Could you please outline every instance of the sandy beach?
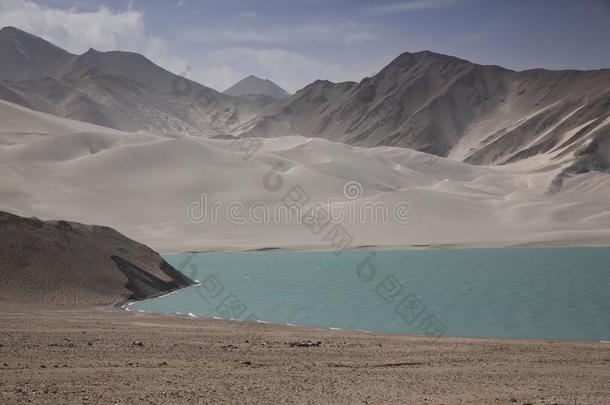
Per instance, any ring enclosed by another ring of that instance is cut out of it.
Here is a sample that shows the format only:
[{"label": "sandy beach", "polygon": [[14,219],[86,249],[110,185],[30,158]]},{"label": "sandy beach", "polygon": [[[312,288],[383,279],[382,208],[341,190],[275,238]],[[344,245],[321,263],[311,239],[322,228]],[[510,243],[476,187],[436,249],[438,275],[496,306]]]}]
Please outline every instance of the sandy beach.
[{"label": "sandy beach", "polygon": [[131,313],[112,307],[98,307],[70,310],[3,305],[0,315],[1,330],[0,335],[0,395],[3,403],[279,403],[419,403],[442,404],[464,403],[533,404],[600,404],[610,402],[610,344],[603,343],[431,338],[303,329],[294,327],[255,324]]}]

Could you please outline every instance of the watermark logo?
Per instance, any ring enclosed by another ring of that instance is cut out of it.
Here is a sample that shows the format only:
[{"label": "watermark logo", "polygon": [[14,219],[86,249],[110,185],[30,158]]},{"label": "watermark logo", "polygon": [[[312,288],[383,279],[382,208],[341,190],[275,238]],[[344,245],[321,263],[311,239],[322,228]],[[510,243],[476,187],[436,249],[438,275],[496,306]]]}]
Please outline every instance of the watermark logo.
[{"label": "watermark logo", "polygon": [[[364,194],[362,185],[356,181],[347,181],[342,188],[346,202],[329,197],[324,201],[315,201],[301,185],[292,186],[281,198],[279,202],[257,201],[244,202],[240,201],[215,201],[204,192],[199,199],[191,202],[187,207],[186,215],[189,222],[195,224],[216,224],[221,222],[237,225],[253,224],[262,225],[281,225],[302,224],[308,227],[315,234],[319,233],[322,226],[328,223],[339,224],[379,224],[386,225],[391,223],[404,225],[421,223],[420,217],[414,214],[411,204],[403,201],[390,204],[382,201],[358,201]],[[263,182],[265,189],[271,192],[279,191],[284,185],[281,165],[275,165],[264,177]]]},{"label": "watermark logo", "polygon": [[343,194],[347,199],[352,200],[358,199],[362,197],[364,193],[362,184],[360,182],[351,180],[345,183],[343,187]]}]

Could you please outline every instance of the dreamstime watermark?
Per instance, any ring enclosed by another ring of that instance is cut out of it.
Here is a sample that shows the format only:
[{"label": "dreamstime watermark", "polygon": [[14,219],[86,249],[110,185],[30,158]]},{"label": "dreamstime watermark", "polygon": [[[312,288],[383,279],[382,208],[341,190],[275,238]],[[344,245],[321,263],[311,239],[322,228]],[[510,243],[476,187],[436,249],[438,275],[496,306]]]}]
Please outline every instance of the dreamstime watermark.
[{"label": "dreamstime watermark", "polygon": [[[215,224],[223,219],[230,224],[297,224],[305,227],[323,243],[331,247],[337,256],[354,245],[354,238],[343,225],[350,224],[418,224],[422,222],[421,217],[414,215],[411,204],[407,202],[388,203],[363,199],[365,191],[361,183],[355,180],[345,181],[342,190],[344,199],[338,201],[331,197],[323,201],[312,201],[311,195],[300,183],[288,187],[284,174],[289,168],[280,160],[261,178],[262,187],[271,194],[279,196],[279,202],[273,204],[265,201],[243,202],[239,201],[229,202],[213,201],[206,193],[202,193],[199,199],[190,203],[187,208],[187,219],[194,224],[206,223]],[[387,303],[404,322],[427,336],[442,336],[447,329],[414,293],[405,290],[405,286],[392,274],[382,277],[373,261],[374,251],[357,266],[356,275],[362,282],[373,283],[376,294]],[[240,329],[251,339],[261,338],[267,327],[237,294],[222,283],[218,274],[205,275],[195,290],[197,295],[209,306],[218,317],[229,320],[238,319],[248,321],[240,323]],[[189,105],[208,108],[217,103],[205,90],[201,90],[193,97],[194,83],[182,76],[172,83],[172,92],[178,96],[192,98]],[[233,139],[230,146],[240,152],[244,160],[250,159],[263,145],[263,140],[248,133]],[[196,254],[190,254],[176,268],[192,278],[202,275],[193,259]],[[439,158],[432,156],[427,163],[434,165]]]},{"label": "dreamstime watermark", "polygon": [[276,203],[271,203],[264,201],[257,201],[245,203],[238,201],[229,202],[213,201],[206,193],[202,193],[199,200],[191,202],[187,208],[186,215],[189,222],[195,224],[207,223],[212,224],[223,222],[240,225],[250,224],[265,225],[276,224],[289,225],[294,224],[311,226],[316,218],[325,217],[332,223],[355,224],[386,224],[394,223],[405,225],[419,222],[420,218],[412,214],[412,205],[407,202],[399,202],[392,204],[380,201],[355,201],[363,195],[362,185],[355,181],[347,181],[343,187],[344,195],[347,200],[338,200],[329,196],[326,201],[316,201],[306,205],[299,203],[298,195],[304,194],[302,189],[294,188],[288,197]]}]

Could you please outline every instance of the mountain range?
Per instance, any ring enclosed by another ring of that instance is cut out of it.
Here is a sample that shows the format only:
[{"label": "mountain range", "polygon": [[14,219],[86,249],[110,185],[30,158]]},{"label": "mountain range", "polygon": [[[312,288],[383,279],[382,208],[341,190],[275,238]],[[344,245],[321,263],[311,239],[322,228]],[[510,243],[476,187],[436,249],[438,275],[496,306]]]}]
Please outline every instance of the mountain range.
[{"label": "mountain range", "polygon": [[99,52],[92,49],[81,55],[74,55],[42,39],[12,27],[5,27],[0,32],[0,98],[31,109],[119,130],[132,132],[143,131],[164,136],[193,135],[207,137],[277,137],[291,135],[322,138],[355,146],[395,146],[408,148],[476,165],[501,165],[527,161],[532,170],[552,170],[556,173],[547,190],[558,191],[566,176],[591,171],[608,172],[610,165],[610,69],[590,71],[553,71],[541,69],[514,71],[497,66],[478,65],[462,59],[427,51],[401,54],[377,74],[357,82],[335,83],[319,80],[290,95],[271,81],[249,76],[222,93],[163,69],[141,55],[128,52]]},{"label": "mountain range", "polygon": [[92,49],[81,55],[73,55],[41,38],[32,35],[13,27],[5,27],[0,32],[0,98],[36,110],[125,131],[147,131],[167,135],[186,134],[208,136],[227,134],[235,126],[253,117],[259,110],[258,102],[229,96],[161,68],[143,56],[135,53],[115,51],[102,53]]},{"label": "mountain range", "polygon": [[291,134],[323,138],[358,146],[402,146],[474,164],[504,164],[519,161],[538,155],[545,155],[552,166],[569,160],[570,171],[608,170],[610,142],[610,70],[584,71],[551,71],[540,69],[517,72],[495,66],[482,66],[460,59],[426,51],[402,54],[376,75],[358,82],[333,83],[326,81],[314,82],[291,97],[271,106],[251,123],[246,133],[258,136],[279,136]]}]

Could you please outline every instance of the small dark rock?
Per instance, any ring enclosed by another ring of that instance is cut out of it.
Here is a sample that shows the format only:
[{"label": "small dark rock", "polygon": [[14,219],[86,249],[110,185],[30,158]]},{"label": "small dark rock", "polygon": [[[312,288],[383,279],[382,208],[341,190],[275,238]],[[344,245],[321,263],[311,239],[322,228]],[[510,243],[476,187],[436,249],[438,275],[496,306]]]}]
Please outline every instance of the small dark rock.
[{"label": "small dark rock", "polygon": [[132,345],[136,346],[140,346],[140,347],[144,346],[144,343],[140,341],[136,341],[132,343],[134,344]]},{"label": "small dark rock", "polygon": [[308,341],[294,342],[290,342],[286,344],[290,346],[291,347],[320,347],[321,345],[321,341],[312,341],[306,340]]}]

